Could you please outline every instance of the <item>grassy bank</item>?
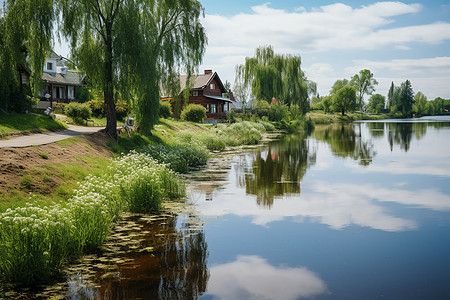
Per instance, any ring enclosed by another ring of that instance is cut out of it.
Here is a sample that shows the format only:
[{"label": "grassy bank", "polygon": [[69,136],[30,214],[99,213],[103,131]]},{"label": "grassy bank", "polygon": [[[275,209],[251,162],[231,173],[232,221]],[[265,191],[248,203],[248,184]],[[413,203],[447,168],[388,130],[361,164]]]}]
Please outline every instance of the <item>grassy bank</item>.
[{"label": "grassy bank", "polygon": [[67,128],[65,124],[58,120],[50,118],[46,116],[34,114],[9,114],[7,115],[0,112],[0,138],[3,137],[18,133],[22,134],[26,133],[35,132],[40,132],[55,131]]},{"label": "grassy bank", "polygon": [[[45,167],[44,161],[52,158],[52,153],[46,153],[43,147],[31,148],[42,162],[23,172],[23,186],[33,187],[36,183],[35,175],[50,178],[56,174],[65,174],[58,178],[71,178],[81,181],[64,187],[66,194],[55,197],[35,191],[26,203],[5,203],[6,208],[0,216],[0,281],[21,284],[26,286],[47,281],[56,275],[63,265],[82,254],[99,250],[112,225],[122,212],[127,211],[142,213],[150,213],[158,210],[165,199],[182,197],[185,192],[184,182],[176,173],[187,173],[190,169],[206,164],[210,150],[221,150],[228,146],[259,143],[267,130],[274,130],[273,125],[262,123],[243,122],[230,125],[226,124],[215,126],[168,120],[163,120],[156,126],[152,136],[148,137],[137,134],[121,136],[118,142],[108,141],[109,148],[118,154],[106,168],[105,160],[111,156],[111,152],[105,152],[105,157],[89,157],[85,166],[69,167],[65,164],[53,163]],[[75,138],[52,146],[63,148],[80,147],[79,142],[81,138]],[[59,184],[53,190],[59,189],[65,185]],[[97,147],[93,145],[86,145],[86,149]],[[91,165],[98,166],[89,171]],[[36,173],[29,172],[36,169]]]},{"label": "grassy bank", "polygon": [[330,113],[326,114],[320,110],[316,110],[309,112],[306,116],[312,120],[316,124],[323,124],[342,123],[346,123],[355,121],[360,120],[376,120],[387,119],[390,117],[386,114],[370,115],[360,112],[347,113],[347,115],[343,116],[339,113]]}]

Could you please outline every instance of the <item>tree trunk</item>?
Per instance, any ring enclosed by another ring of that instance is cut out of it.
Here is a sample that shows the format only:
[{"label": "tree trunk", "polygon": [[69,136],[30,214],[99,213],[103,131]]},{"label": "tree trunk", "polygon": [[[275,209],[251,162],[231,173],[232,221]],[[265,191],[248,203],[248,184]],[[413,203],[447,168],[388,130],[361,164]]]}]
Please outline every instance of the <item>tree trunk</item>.
[{"label": "tree trunk", "polygon": [[112,24],[107,22],[106,27],[106,39],[105,60],[105,64],[104,69],[105,73],[104,92],[104,97],[106,113],[107,122],[105,132],[113,139],[117,140],[117,122],[115,106],[114,99],[113,71],[112,36]]}]

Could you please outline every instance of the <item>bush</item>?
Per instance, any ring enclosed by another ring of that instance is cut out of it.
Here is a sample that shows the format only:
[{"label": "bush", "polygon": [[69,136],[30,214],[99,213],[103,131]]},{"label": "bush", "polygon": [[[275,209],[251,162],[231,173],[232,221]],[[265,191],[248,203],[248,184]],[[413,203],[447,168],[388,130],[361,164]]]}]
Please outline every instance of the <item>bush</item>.
[{"label": "bush", "polygon": [[89,101],[93,99],[93,96],[87,87],[81,86],[77,86],[75,89],[77,99],[80,103],[84,103]]},{"label": "bush", "polygon": [[172,107],[170,102],[168,101],[160,101],[159,116],[162,118],[167,118],[171,117],[172,113]]},{"label": "bush", "polygon": [[231,110],[227,112],[227,119],[229,123],[235,123],[236,121],[236,114],[234,110]]},{"label": "bush", "polygon": [[67,105],[67,103],[57,103],[53,105],[53,112],[59,114],[66,114],[65,109]]},{"label": "bush", "polygon": [[129,112],[129,110],[127,102],[119,100],[118,100],[116,104],[116,114],[117,120],[123,121],[128,114]]},{"label": "bush", "polygon": [[91,117],[92,113],[91,109],[88,104],[83,104],[75,102],[70,102],[66,107],[65,112],[66,110],[66,115],[71,118],[77,123],[81,123],[82,121],[83,120],[88,119]]},{"label": "bush", "polygon": [[192,168],[198,167],[206,164],[208,157],[208,152],[203,148],[198,146],[193,148],[192,144],[189,146],[181,144],[175,146],[171,146],[160,144],[155,145],[149,145],[142,148],[141,151],[149,155],[161,164],[165,164],[170,169],[178,173],[186,173]]},{"label": "bush", "polygon": [[289,109],[286,105],[274,103],[270,105],[269,116],[268,116],[270,121],[278,122],[283,120],[287,120],[289,116]]},{"label": "bush", "polygon": [[182,120],[194,122],[199,123],[203,123],[203,122],[206,117],[206,108],[201,105],[197,104],[188,104],[183,110],[181,114],[181,118]]},{"label": "bush", "polygon": [[93,116],[97,117],[104,116],[105,109],[104,102],[103,100],[99,100],[93,99],[95,100],[91,100],[86,103],[91,109]]},{"label": "bush", "polygon": [[300,105],[294,104],[292,105],[291,105],[289,110],[290,112],[291,119],[297,119],[301,117],[302,115],[302,113],[299,106]]}]

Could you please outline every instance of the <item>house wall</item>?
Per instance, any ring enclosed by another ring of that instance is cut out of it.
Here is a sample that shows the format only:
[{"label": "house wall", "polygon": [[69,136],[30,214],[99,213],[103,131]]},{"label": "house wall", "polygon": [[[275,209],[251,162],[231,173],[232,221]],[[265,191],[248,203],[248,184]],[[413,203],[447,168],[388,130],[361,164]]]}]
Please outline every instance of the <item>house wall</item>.
[{"label": "house wall", "polygon": [[[204,92],[205,94],[218,96],[222,96],[222,89],[221,91],[220,87],[215,79],[213,79],[210,83],[210,84],[205,87]],[[211,84],[215,85],[214,86],[214,89],[211,89]]]},{"label": "house wall", "polygon": [[[44,72],[49,73],[56,73],[57,69],[56,63],[57,63],[55,59],[46,59],[46,61],[44,65]],[[52,65],[52,69],[46,68],[48,67],[48,63],[51,63]]]}]

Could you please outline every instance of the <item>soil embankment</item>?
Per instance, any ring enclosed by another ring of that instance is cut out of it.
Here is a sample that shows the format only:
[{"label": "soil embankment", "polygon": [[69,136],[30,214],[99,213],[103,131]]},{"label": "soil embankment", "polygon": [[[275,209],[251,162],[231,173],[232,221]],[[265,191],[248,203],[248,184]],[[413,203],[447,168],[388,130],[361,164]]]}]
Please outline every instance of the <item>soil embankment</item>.
[{"label": "soil embankment", "polygon": [[[85,157],[96,158],[108,158],[112,156],[112,153],[106,145],[108,138],[102,133],[95,133],[90,135],[71,139],[58,143],[53,143],[40,146],[34,146],[18,148],[0,148],[0,196],[6,199],[9,194],[26,193],[32,193],[49,194],[53,193],[58,186],[64,183],[69,178],[64,178],[64,174],[54,166],[69,165],[81,165],[88,168],[88,163]],[[28,178],[25,182],[24,183],[24,178]]]}]

